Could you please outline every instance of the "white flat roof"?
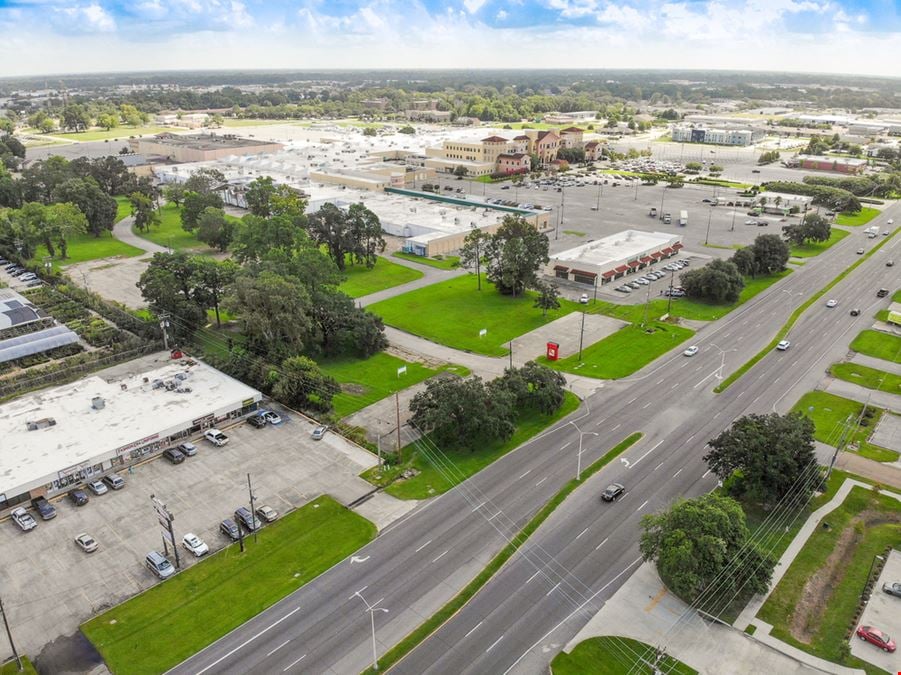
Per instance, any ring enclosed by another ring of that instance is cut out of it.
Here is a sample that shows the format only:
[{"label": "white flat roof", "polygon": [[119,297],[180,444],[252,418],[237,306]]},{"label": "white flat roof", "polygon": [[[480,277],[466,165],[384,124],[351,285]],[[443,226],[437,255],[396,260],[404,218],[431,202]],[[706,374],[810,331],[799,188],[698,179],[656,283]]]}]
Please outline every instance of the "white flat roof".
[{"label": "white flat roof", "polygon": [[[93,464],[115,455],[116,450],[132,444],[139,447],[161,432],[191,425],[193,421],[248,399],[260,400],[259,392],[197,360],[180,359],[160,368],[107,381],[98,376],[89,377],[77,382],[27,395],[0,406],[0,494],[11,496],[49,481],[57,472],[84,463]],[[192,391],[182,393],[152,386],[155,380],[174,381]],[[52,417],[56,425],[29,432],[26,423]],[[97,410],[92,407],[92,400],[98,396],[104,398],[104,408]],[[173,380],[178,372],[189,375],[182,381]]]},{"label": "white flat roof", "polygon": [[595,266],[601,268],[606,268],[616,263],[633,258],[646,252],[661,249],[681,240],[680,235],[658,232],[647,232],[629,229],[561,252],[551,256],[552,261]]}]

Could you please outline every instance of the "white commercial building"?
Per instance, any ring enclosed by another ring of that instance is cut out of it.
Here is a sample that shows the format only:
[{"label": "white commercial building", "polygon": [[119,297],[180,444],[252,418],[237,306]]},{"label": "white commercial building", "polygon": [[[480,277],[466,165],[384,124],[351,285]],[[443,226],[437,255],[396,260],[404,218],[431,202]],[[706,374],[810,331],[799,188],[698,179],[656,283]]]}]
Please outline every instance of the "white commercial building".
[{"label": "white commercial building", "polygon": [[546,269],[546,275],[590,285],[602,285],[647,268],[662,260],[678,254],[683,247],[681,236],[668,233],[639,231],[631,229],[552,255]]},{"label": "white commercial building", "polygon": [[132,373],[108,380],[95,375],[73,383],[27,395],[0,406],[0,512],[37,496],[52,496],[99,477],[106,472],[129,466],[209,428],[246,415],[256,409],[261,396],[259,392],[195,359],[182,357],[153,370]]},{"label": "white commercial building", "polygon": [[759,128],[737,127],[712,128],[703,126],[676,125],[672,127],[671,136],[673,141],[681,142],[702,143],[737,146],[747,146],[761,141],[765,136],[765,131]]}]

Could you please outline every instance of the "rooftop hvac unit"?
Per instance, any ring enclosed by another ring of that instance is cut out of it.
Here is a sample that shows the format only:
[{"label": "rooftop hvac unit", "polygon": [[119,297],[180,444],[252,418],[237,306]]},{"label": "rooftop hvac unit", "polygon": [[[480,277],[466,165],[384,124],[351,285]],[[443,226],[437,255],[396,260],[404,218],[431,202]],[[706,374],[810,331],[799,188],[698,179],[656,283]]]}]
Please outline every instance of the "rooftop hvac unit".
[{"label": "rooftop hvac unit", "polygon": [[27,431],[39,430],[51,427],[56,425],[56,419],[48,417],[33,421],[26,421]]},{"label": "rooftop hvac unit", "polygon": [[460,222],[459,217],[455,217],[454,219],[454,223],[457,224]]},{"label": "rooftop hvac unit", "polygon": [[92,399],[91,404],[92,408],[96,410],[100,410],[105,408],[105,401],[101,396],[97,396]]}]

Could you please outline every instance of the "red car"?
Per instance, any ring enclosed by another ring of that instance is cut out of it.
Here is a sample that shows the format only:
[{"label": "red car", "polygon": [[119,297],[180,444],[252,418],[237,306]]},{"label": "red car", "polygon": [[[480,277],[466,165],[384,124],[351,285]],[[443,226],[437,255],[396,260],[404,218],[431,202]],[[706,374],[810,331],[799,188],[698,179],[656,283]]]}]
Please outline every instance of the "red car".
[{"label": "red car", "polygon": [[896,643],[888,635],[876,628],[871,626],[862,625],[857,628],[856,634],[861,640],[865,640],[887,652],[894,652],[896,649]]}]

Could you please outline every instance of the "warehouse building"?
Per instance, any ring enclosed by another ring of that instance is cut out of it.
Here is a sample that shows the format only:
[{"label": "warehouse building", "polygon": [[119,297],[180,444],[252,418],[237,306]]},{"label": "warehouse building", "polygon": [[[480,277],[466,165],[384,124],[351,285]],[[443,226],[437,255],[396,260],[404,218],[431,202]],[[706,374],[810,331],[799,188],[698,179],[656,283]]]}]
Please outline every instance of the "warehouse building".
[{"label": "warehouse building", "polygon": [[806,155],[799,155],[789,161],[787,165],[803,169],[834,172],[846,174],[859,174],[863,172],[867,165],[867,160],[847,157],[816,156]]},{"label": "warehouse building", "polygon": [[735,146],[746,146],[763,141],[766,132],[761,128],[741,126],[726,126],[719,128],[708,127],[701,125],[692,126],[686,125],[676,125],[672,128],[671,135],[672,140],[678,142],[701,143]]},{"label": "warehouse building", "polygon": [[603,285],[646,269],[661,261],[676,255],[683,247],[680,236],[667,233],[627,230],[553,255],[545,270],[545,275],[588,285]]},{"label": "warehouse building", "polygon": [[242,138],[231,134],[214,135],[208,134],[190,134],[180,135],[164,133],[155,136],[135,138],[129,141],[131,151],[138,154],[160,156],[179,163],[209,161],[221,159],[231,156],[257,155],[277,152],[284,148],[282,144],[270,141],[260,141]]},{"label": "warehouse building", "polygon": [[0,406],[0,467],[0,513],[38,496],[52,497],[109,472],[124,468],[141,461],[208,428],[240,418],[256,410],[261,397],[259,392],[197,360],[183,356],[166,362],[164,366],[108,379],[95,375],[73,383],[27,395]]}]

